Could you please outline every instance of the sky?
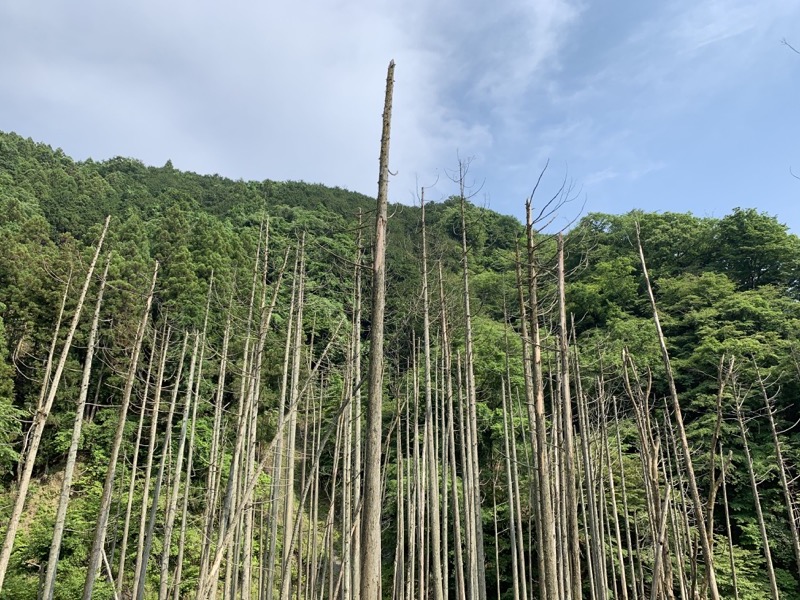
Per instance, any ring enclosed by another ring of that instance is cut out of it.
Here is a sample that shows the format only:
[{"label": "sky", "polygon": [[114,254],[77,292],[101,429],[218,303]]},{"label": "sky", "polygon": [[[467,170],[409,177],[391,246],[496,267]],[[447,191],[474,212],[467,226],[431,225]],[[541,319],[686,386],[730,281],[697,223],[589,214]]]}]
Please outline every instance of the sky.
[{"label": "sky", "polygon": [[563,227],[588,212],[623,213],[632,210],[690,212],[698,216],[722,217],[736,207],[756,207],[800,233],[800,160],[800,55],[781,41],[800,49],[800,4],[795,0],[674,0],[667,2],[606,2],[582,0],[394,0],[299,0],[295,2],[209,1],[10,0],[0,4],[0,128],[46,143],[79,160],[128,156],[158,167],[170,159],[177,169],[247,180],[304,180],[375,195],[386,68],[390,59],[396,60],[390,163],[390,201],[412,203],[423,186],[427,200],[442,200],[458,191],[452,179],[460,160],[469,164],[468,181],[475,203],[519,218],[543,167],[548,167],[532,203],[542,204],[566,184],[571,201],[561,208],[554,225]]}]

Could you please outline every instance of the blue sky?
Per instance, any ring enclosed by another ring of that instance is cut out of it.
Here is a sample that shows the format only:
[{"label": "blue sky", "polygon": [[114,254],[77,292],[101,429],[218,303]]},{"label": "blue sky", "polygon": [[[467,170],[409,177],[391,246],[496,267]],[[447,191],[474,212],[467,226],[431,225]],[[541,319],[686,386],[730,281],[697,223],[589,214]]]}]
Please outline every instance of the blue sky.
[{"label": "blue sky", "polygon": [[385,69],[392,57],[397,63],[392,145],[390,195],[393,201],[413,202],[416,186],[432,186],[425,198],[445,198],[457,189],[447,178],[460,156],[471,159],[471,175],[478,191],[474,201],[518,218],[541,168],[550,160],[541,198],[553,192],[566,176],[578,201],[562,209],[559,224],[574,218],[584,204],[583,212],[690,211],[699,216],[722,216],[738,205],[769,212],[800,234],[800,182],[790,171],[800,175],[800,56],[780,43],[783,38],[800,48],[800,4],[793,0],[675,0],[668,2],[410,0],[406,2],[334,0],[278,3],[189,1],[118,3],[84,0],[67,3],[7,1],[0,8],[0,129],[43,141],[78,159],[132,156],[157,166],[171,159],[177,168],[244,179],[292,179],[336,185],[374,195],[377,188],[377,162]]}]

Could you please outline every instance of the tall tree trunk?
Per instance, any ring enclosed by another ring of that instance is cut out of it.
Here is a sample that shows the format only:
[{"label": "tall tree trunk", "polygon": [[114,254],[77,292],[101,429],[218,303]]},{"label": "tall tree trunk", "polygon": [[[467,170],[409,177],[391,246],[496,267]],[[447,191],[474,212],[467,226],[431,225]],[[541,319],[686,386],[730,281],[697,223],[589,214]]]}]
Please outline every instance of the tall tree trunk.
[{"label": "tall tree trunk", "polygon": [[78,448],[80,441],[83,419],[88,392],[99,324],[99,319],[111,256],[109,253],[98,291],[94,314],[87,344],[87,354],[85,359],[81,384],[77,405],[71,441],[68,453],[56,516],[53,537],[51,544],[42,596],[43,600],[52,600],[54,594],[56,570],[65,526],[66,514],[70,498],[71,485],[75,469]]},{"label": "tall tree trunk", "polygon": [[[528,587],[526,571],[523,527],[522,523],[521,494],[519,482],[519,477],[517,448],[515,436],[513,404],[509,402],[509,415],[512,458],[513,482],[513,493],[515,500],[515,511],[517,535],[517,549],[518,557],[517,561],[519,574],[518,579],[521,585],[521,599],[528,600]],[[511,390],[509,377],[509,401]]]},{"label": "tall tree trunk", "polygon": [[526,203],[527,262],[530,311],[529,317],[532,354],[532,370],[533,398],[529,400],[529,418],[531,422],[531,429],[536,431],[535,440],[539,482],[538,489],[539,494],[538,505],[542,529],[542,537],[539,549],[542,554],[544,566],[544,573],[540,575],[544,582],[543,600],[556,600],[558,596],[556,530],[551,493],[551,473],[548,450],[544,398],[544,385],[542,371],[537,280],[535,261],[535,248],[533,224],[531,216],[531,200]]},{"label": "tall tree trunk", "polygon": [[[742,440],[745,457],[747,463],[748,473],[759,530],[761,536],[768,577],[770,586],[770,590],[773,600],[779,600],[779,593],[771,553],[770,547],[755,474],[754,466],[749,446],[747,432],[741,410],[743,401],[738,395],[735,399],[736,409],[736,415]],[[736,387],[736,383],[734,379],[734,387]]]},{"label": "tall tree trunk", "polygon": [[109,466],[107,471],[100,503],[100,510],[93,543],[89,558],[89,564],[84,587],[83,600],[91,600],[93,588],[102,557],[102,551],[104,547],[117,463],[123,439],[126,419],[142,345],[148,321],[153,298],[158,270],[158,262],[154,268],[150,289],[145,304],[145,309],[137,331],[131,360],[121,403],[116,431],[109,459]]},{"label": "tall tree trunk", "polygon": [[462,271],[464,291],[465,334],[465,375],[469,440],[466,449],[470,458],[467,464],[471,465],[469,483],[470,502],[467,506],[472,509],[466,513],[473,522],[469,525],[474,528],[475,536],[471,541],[474,546],[471,553],[471,564],[474,569],[477,590],[473,590],[472,600],[486,600],[486,586],[483,530],[480,485],[481,478],[478,455],[477,414],[477,398],[474,371],[474,356],[472,322],[470,295],[466,216],[465,212],[466,208],[465,186],[468,164],[459,160],[459,172],[458,179],[461,217]]},{"label": "tall tree trunk", "polygon": [[168,594],[170,574],[169,563],[173,530],[181,484],[186,442],[192,408],[194,404],[194,379],[198,361],[200,335],[195,332],[195,336],[190,366],[189,377],[187,383],[186,398],[181,425],[181,429],[174,471],[174,478],[171,488],[171,493],[167,505],[165,518],[164,535],[160,571],[159,600],[166,600]]},{"label": "tall tree trunk", "polygon": [[207,500],[204,509],[203,521],[204,525],[204,537],[201,554],[198,581],[203,581],[208,568],[208,561],[212,546],[211,541],[213,537],[215,517],[218,501],[219,490],[218,485],[221,472],[220,463],[222,459],[221,445],[223,440],[221,433],[222,427],[223,399],[224,395],[231,327],[231,312],[229,307],[223,337],[223,341],[215,396],[213,428],[207,482]]},{"label": "tall tree trunk", "polygon": [[559,345],[561,357],[561,386],[564,459],[566,487],[563,491],[564,494],[568,533],[568,555],[571,578],[570,583],[573,598],[577,600],[581,598],[580,541],[579,536],[577,499],[575,485],[575,466],[573,431],[573,419],[570,387],[568,337],[565,292],[564,251],[563,235],[558,233],[558,285],[559,307]]},{"label": "tall tree trunk", "polygon": [[[616,543],[617,559],[620,569],[619,577],[620,577],[621,596],[622,600],[628,600],[628,590],[624,559],[622,549],[623,548],[616,491],[611,453],[610,450],[606,416],[605,411],[601,422],[603,443],[607,465],[609,485],[609,492],[611,496],[611,505],[613,514],[614,528],[614,535]],[[619,467],[620,471],[622,471],[623,466],[620,460]]]},{"label": "tall tree trunk", "polygon": [[193,465],[194,444],[198,405],[200,401],[200,389],[202,381],[202,373],[205,354],[206,338],[211,299],[211,294],[213,287],[213,272],[208,287],[206,308],[203,327],[200,337],[200,354],[198,362],[198,370],[194,392],[194,400],[191,419],[189,445],[186,474],[186,479],[183,502],[177,562],[175,571],[174,592],[173,596],[174,600],[179,600],[182,577],[182,570],[184,559],[184,552],[188,512],[188,503]]},{"label": "tall tree trunk", "polygon": [[[167,328],[166,321],[162,332],[161,347],[159,353],[159,363],[154,394],[153,406],[151,410],[151,419],[149,435],[147,459],[144,478],[139,529],[138,533],[137,554],[131,598],[136,598],[139,586],[143,581],[139,576],[143,558],[146,533],[147,514],[153,461],[159,421],[159,413],[161,397],[171,330]],[[156,351],[155,341],[153,351]]]},{"label": "tall tree trunk", "polygon": [[[514,600],[520,600],[520,589],[518,555],[518,534],[516,526],[516,510],[514,492],[514,475],[512,471],[511,460],[511,452],[509,440],[511,436],[509,425],[509,418],[506,397],[506,387],[504,381],[501,390],[502,407],[503,417],[503,431],[504,451],[509,510],[509,525],[512,565],[512,580],[513,596]],[[495,542],[495,548],[499,547],[496,535]]]},{"label": "tall tree trunk", "polygon": [[534,383],[533,379],[531,341],[527,326],[528,319],[525,299],[519,247],[516,247],[516,278],[520,316],[519,320],[522,345],[522,356],[525,397],[528,419],[528,429],[531,451],[537,455],[531,470],[530,500],[532,517],[535,524],[539,591],[540,600],[547,600],[548,579],[546,576],[547,564],[545,560],[545,545],[549,543],[545,539],[542,517],[541,504],[541,496],[539,489],[542,484],[539,468],[539,443],[537,438]]},{"label": "tall tree trunk", "polygon": [[722,402],[727,382],[731,375],[734,363],[733,357],[729,360],[727,372],[724,367],[725,363],[725,355],[720,358],[718,369],[718,386],[716,402],[716,412],[717,416],[711,440],[709,451],[709,494],[707,504],[707,520],[706,524],[707,532],[713,550],[714,510],[716,500],[716,496],[720,483],[716,478],[716,451],[721,430],[722,420]]},{"label": "tall tree trunk", "polygon": [[455,423],[453,405],[452,360],[449,337],[446,300],[445,299],[442,265],[439,261],[439,289],[441,332],[441,342],[443,353],[445,380],[446,387],[445,392],[448,415],[448,423],[447,428],[449,459],[452,471],[452,492],[451,496],[454,530],[454,560],[456,591],[456,597],[462,599],[466,597],[466,589],[462,550],[461,512],[459,504],[458,481],[456,470],[455,437]]},{"label": "tall tree trunk", "polygon": [[362,215],[359,209],[359,230],[357,238],[357,245],[354,289],[355,293],[353,328],[354,342],[354,370],[353,374],[354,396],[351,400],[354,404],[355,419],[354,424],[353,462],[352,495],[352,518],[353,526],[352,537],[353,541],[352,558],[353,563],[352,576],[352,600],[360,600],[361,554],[361,531],[362,485],[363,478],[362,467],[362,354],[361,336],[362,304],[362,263],[364,255],[362,244]]},{"label": "tall tree trunk", "polygon": [[444,594],[442,581],[445,575],[441,562],[441,535],[440,512],[438,486],[438,470],[434,445],[434,430],[436,422],[432,401],[432,380],[430,328],[428,275],[427,262],[427,245],[425,219],[424,188],[421,197],[422,241],[422,284],[424,332],[423,346],[424,350],[425,404],[425,441],[427,449],[427,480],[429,503],[431,514],[430,530],[431,538],[430,554],[432,561],[431,583],[434,600],[444,600]]},{"label": "tall tree trunk", "polygon": [[[143,600],[146,589],[146,574],[152,547],[154,533],[156,521],[167,462],[171,455],[172,425],[175,409],[180,390],[181,379],[188,342],[188,332],[185,333],[172,391],[166,424],[161,456],[159,464],[159,468],[154,485],[152,502],[149,513],[147,528],[144,534],[144,542],[141,552],[141,560],[137,562],[138,566],[134,586],[136,600]],[[166,354],[168,334],[164,339],[165,344],[162,357]],[[154,418],[158,417],[154,409]],[[160,379],[157,385],[161,385]],[[157,387],[157,392],[161,391]]]},{"label": "tall tree trunk", "polygon": [[784,496],[784,501],[787,513],[798,575],[800,577],[800,536],[798,532],[797,520],[795,508],[795,502],[792,496],[786,471],[786,465],[784,461],[782,449],[775,422],[772,401],[768,394],[764,381],[758,368],[754,361],[759,383],[759,387],[764,401],[770,427],[771,434],[775,451],[782,492]]},{"label": "tall tree trunk", "polygon": [[[127,553],[129,528],[133,505],[134,494],[136,489],[139,453],[149,390],[153,363],[156,353],[156,344],[157,332],[153,334],[153,344],[149,358],[144,390],[142,396],[143,400],[138,422],[132,462],[125,514],[116,582],[116,595],[121,595],[124,582],[125,568]],[[112,558],[114,554],[112,546]]]},{"label": "tall tree trunk", "polygon": [[[263,453],[261,459],[253,471],[249,481],[245,482],[235,506],[230,512],[229,522],[238,523],[246,507],[252,500],[252,496],[259,479],[275,449],[277,439],[273,439]],[[197,600],[206,600],[215,586],[225,551],[233,541],[237,528],[229,527],[220,539],[215,555],[204,580],[199,582]],[[344,322],[340,321],[331,333],[330,340],[314,366],[305,384],[300,390],[298,397],[302,397],[308,386],[314,379],[320,366],[324,364],[333,341],[335,340]],[[318,453],[315,459],[315,465],[319,463],[320,456],[334,430],[330,428],[325,437],[320,441]],[[285,426],[285,419],[276,424],[278,430]],[[302,494],[305,496],[307,490]]]},{"label": "tall tree trunk", "polygon": [[620,424],[616,397],[612,395],[612,400],[614,411],[614,419],[617,457],[619,465],[620,484],[622,501],[623,517],[625,525],[626,539],[626,546],[628,553],[628,565],[632,596],[633,600],[638,600],[638,591],[634,560],[634,550],[631,537],[631,531],[630,514],[628,506],[628,501],[625,471],[623,460],[622,448],[620,430]]},{"label": "tall tree trunk", "polygon": [[731,572],[731,578],[734,595],[734,600],[739,600],[738,586],[733,546],[733,540],[727,493],[726,472],[726,460],[721,443],[720,443],[721,469],[724,509],[729,557]]},{"label": "tall tree trunk", "polygon": [[295,446],[298,404],[300,399],[299,380],[301,365],[303,333],[304,272],[304,244],[301,238],[299,251],[300,255],[297,275],[298,279],[295,326],[293,346],[293,355],[292,376],[289,396],[291,400],[288,415],[288,426],[286,447],[287,453],[287,465],[285,477],[284,499],[285,503],[283,515],[284,523],[284,531],[282,569],[282,600],[289,600],[288,596],[290,589],[286,584],[291,582],[291,561],[293,549],[290,538],[293,521],[295,466]]},{"label": "tall tree trunk", "polygon": [[376,221],[373,258],[372,304],[368,385],[367,427],[364,463],[364,500],[361,523],[361,561],[360,596],[362,600],[378,600],[381,596],[381,528],[380,521],[381,505],[381,461],[384,323],[386,272],[385,258],[388,196],[389,154],[393,85],[395,62],[390,61],[387,74],[380,157]]},{"label": "tall tree trunk", "polygon": [[[30,431],[17,493],[0,555],[0,591],[2,591],[4,581],[26,499],[43,432],[55,399],[75,333],[79,324],[85,299],[89,288],[97,261],[100,255],[110,220],[110,216],[107,218],[86,276],[52,381],[46,394],[40,396],[45,399],[39,403]],[[46,371],[43,387],[48,385],[48,375]],[[48,358],[48,366],[52,362]]]},{"label": "tall tree trunk", "polygon": [[588,562],[591,563],[593,575],[590,579],[595,599],[605,600],[606,582],[603,576],[604,570],[602,555],[602,548],[598,507],[599,503],[596,497],[595,490],[596,484],[593,467],[594,463],[590,455],[591,431],[587,406],[588,402],[583,393],[578,365],[576,364],[575,374],[577,403],[580,429],[580,442],[587,501],[586,511],[588,518],[589,530],[587,534],[587,546]]},{"label": "tall tree trunk", "polygon": [[658,311],[647,270],[644,254],[639,236],[637,224],[637,241],[639,253],[647,290],[653,312],[653,317],[657,332],[663,361],[667,375],[670,394],[673,405],[674,416],[681,443],[687,476],[698,525],[705,564],[706,576],[712,600],[720,600],[713,560],[713,552],[705,523],[705,512],[699,492],[693,466],[690,449],[684,426],[682,413],[672,371],[671,364],[660,322]]}]

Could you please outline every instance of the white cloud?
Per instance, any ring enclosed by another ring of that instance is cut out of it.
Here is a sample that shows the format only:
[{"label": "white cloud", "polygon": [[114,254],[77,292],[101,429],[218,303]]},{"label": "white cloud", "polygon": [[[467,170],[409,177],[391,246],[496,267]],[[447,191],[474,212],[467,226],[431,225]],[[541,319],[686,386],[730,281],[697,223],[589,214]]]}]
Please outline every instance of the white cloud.
[{"label": "white cloud", "polygon": [[[687,115],[709,111],[756,85],[754,68],[792,32],[779,29],[800,14],[795,0],[699,0],[640,7],[626,22],[630,9],[582,0],[500,0],[492,4],[473,0],[407,1],[310,0],[300,4],[194,1],[119,3],[85,0],[69,3],[47,0],[35,3],[3,3],[0,10],[0,86],[0,127],[56,145],[78,158],[130,155],[156,165],[171,159],[178,168],[245,178],[305,179],[375,194],[384,78],[389,58],[397,61],[390,169],[399,172],[389,187],[393,200],[410,200],[417,184],[428,185],[456,163],[456,155],[476,157],[472,170],[499,202],[493,207],[508,212],[521,203],[547,157],[586,185],[625,183],[673,165],[658,138],[686,125]],[[451,193],[441,176],[441,195]]]}]

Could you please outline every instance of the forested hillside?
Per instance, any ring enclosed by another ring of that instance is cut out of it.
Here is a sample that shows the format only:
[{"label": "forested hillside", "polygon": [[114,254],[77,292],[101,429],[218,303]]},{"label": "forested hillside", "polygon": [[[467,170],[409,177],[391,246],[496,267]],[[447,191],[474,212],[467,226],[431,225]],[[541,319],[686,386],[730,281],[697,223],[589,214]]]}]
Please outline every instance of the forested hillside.
[{"label": "forested hillside", "polygon": [[[471,203],[456,180],[445,201],[389,207],[382,443],[382,598],[447,598],[800,598],[800,543],[797,532],[800,395],[800,241],[773,217],[744,207],[718,219],[671,213],[587,214],[563,238],[537,231],[541,199],[534,195],[529,226]],[[75,598],[358,598],[364,431],[375,199],[344,190],[297,182],[244,182],[145,165],[131,158],[78,162],[44,144],[0,132],[0,532],[5,539],[0,562],[0,599]]]}]

